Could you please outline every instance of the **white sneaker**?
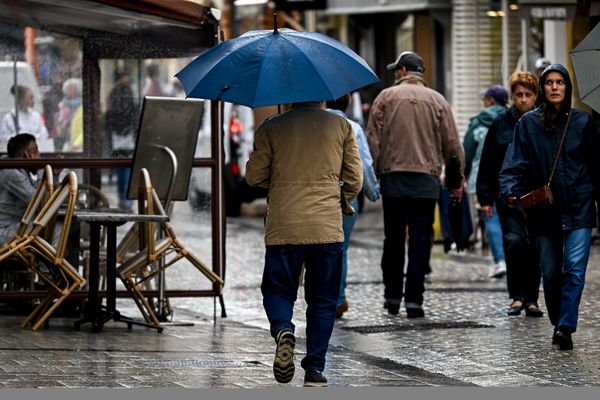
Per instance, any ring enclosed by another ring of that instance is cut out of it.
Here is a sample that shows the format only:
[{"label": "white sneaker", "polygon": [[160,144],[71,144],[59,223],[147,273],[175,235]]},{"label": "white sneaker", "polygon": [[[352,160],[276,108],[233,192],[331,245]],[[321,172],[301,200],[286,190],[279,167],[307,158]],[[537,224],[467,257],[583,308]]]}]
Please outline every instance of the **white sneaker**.
[{"label": "white sneaker", "polygon": [[502,260],[497,263],[492,269],[489,276],[491,278],[502,278],[506,273],[506,264],[504,260]]}]

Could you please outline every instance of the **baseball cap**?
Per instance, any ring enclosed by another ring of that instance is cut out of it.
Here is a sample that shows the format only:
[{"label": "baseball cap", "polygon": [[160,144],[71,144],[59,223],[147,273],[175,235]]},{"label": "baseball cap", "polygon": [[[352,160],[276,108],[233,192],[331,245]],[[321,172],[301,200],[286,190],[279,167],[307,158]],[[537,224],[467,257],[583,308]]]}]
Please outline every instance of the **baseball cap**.
[{"label": "baseball cap", "polygon": [[400,68],[405,67],[408,71],[412,71],[421,74],[425,71],[425,69],[422,57],[418,54],[410,51],[406,51],[401,53],[398,57],[395,62],[387,65],[387,69],[392,71]]},{"label": "baseball cap", "polygon": [[506,104],[508,100],[508,92],[502,85],[494,84],[490,86],[486,90],[480,93],[480,97],[489,97],[493,99],[498,103],[502,105]]},{"label": "baseball cap", "polygon": [[535,60],[535,68],[538,69],[544,69],[550,65],[551,65],[551,62],[547,58],[541,57]]}]

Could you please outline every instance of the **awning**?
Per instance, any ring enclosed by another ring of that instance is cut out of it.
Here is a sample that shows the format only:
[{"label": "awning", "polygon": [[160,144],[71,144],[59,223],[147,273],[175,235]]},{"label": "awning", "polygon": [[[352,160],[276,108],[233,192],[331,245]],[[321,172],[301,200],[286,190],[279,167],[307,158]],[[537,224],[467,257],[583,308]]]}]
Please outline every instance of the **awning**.
[{"label": "awning", "polygon": [[136,54],[141,57],[151,57],[153,53],[161,52],[156,57],[174,56],[184,54],[196,54],[203,49],[212,45],[212,30],[208,25],[214,21],[206,17],[210,9],[196,3],[182,0],[21,0],[0,0],[0,22],[23,26],[31,26],[44,30],[61,33],[83,38],[94,38],[102,50],[119,53],[119,46],[123,48],[123,43],[127,43],[129,48],[137,48]]}]

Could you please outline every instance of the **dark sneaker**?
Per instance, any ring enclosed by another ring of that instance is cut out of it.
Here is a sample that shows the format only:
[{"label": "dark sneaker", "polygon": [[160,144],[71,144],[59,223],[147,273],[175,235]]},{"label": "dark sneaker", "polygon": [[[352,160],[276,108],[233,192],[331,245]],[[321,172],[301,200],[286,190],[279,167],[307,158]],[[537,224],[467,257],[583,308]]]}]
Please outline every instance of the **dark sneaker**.
[{"label": "dark sneaker", "polygon": [[534,303],[532,303],[525,306],[525,313],[527,317],[531,317],[538,318],[543,316],[543,312],[539,309],[538,305]]},{"label": "dark sneaker", "polygon": [[571,333],[569,329],[559,328],[559,330],[554,334],[552,342],[554,346],[557,346],[559,350],[573,350],[573,344],[571,336]]},{"label": "dark sneaker", "polygon": [[423,318],[425,314],[424,315],[424,310],[421,308],[410,308],[408,307],[406,308],[407,318]]},{"label": "dark sneaker", "polygon": [[388,313],[392,315],[398,315],[400,305],[398,304],[392,304],[386,301],[385,300],[383,307],[388,310]]},{"label": "dark sneaker", "polygon": [[304,387],[327,387],[327,380],[325,376],[321,373],[315,370],[306,370],[305,375],[304,383]]},{"label": "dark sneaker", "polygon": [[276,352],[273,367],[274,376],[277,382],[282,383],[287,383],[292,380],[295,372],[294,359],[295,335],[291,331],[283,330],[278,333]]}]

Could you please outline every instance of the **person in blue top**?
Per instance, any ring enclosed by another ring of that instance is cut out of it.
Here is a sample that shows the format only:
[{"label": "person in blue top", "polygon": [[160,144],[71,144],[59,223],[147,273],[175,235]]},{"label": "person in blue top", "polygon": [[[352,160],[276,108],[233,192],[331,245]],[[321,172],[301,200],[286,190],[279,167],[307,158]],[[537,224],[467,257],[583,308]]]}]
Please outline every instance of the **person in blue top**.
[{"label": "person in blue top", "polygon": [[592,228],[596,226],[596,203],[600,186],[598,180],[598,164],[600,160],[599,138],[591,117],[588,113],[571,107],[572,84],[567,70],[562,64],[552,64],[545,69],[540,78],[540,107],[523,115],[515,127],[513,143],[509,146],[499,177],[500,195],[510,206],[519,208],[519,197],[548,183],[554,161],[558,151],[563,131],[568,126],[551,185],[554,203],[546,208],[527,209],[527,220],[529,232],[535,239],[540,260],[545,300],[549,318],[553,326],[552,344],[561,350],[573,349],[572,334],[577,328],[579,306],[585,282],[585,276],[590,252]]},{"label": "person in blue top", "polygon": [[[326,102],[326,110],[335,114],[345,117],[351,125],[356,137],[363,169],[363,190],[366,196],[369,200],[374,202],[378,200],[380,196],[380,190],[378,181],[373,166],[373,159],[372,159],[365,134],[361,126],[356,122],[347,117],[344,111],[347,109],[351,98],[349,93],[333,101]],[[355,197],[352,202],[352,207],[357,211],[352,215],[343,215],[343,226],[344,236],[342,262],[342,273],[340,289],[336,310],[336,317],[339,319],[348,308],[348,303],[345,294],[347,271],[347,265],[349,242],[352,231],[358,215],[358,197]]]},{"label": "person in blue top", "polygon": [[[484,107],[478,114],[471,118],[463,143],[465,154],[465,175],[467,179],[467,192],[470,197],[470,204],[475,208],[476,183],[481,156],[488,131],[497,116],[507,111],[508,92],[502,85],[492,84],[481,95]],[[502,278],[506,273],[506,266],[502,235],[501,225],[494,206],[493,213],[486,213],[482,215],[485,225],[486,234],[493,257],[494,265],[489,274],[489,278]],[[472,219],[476,221],[477,217]]]}]

